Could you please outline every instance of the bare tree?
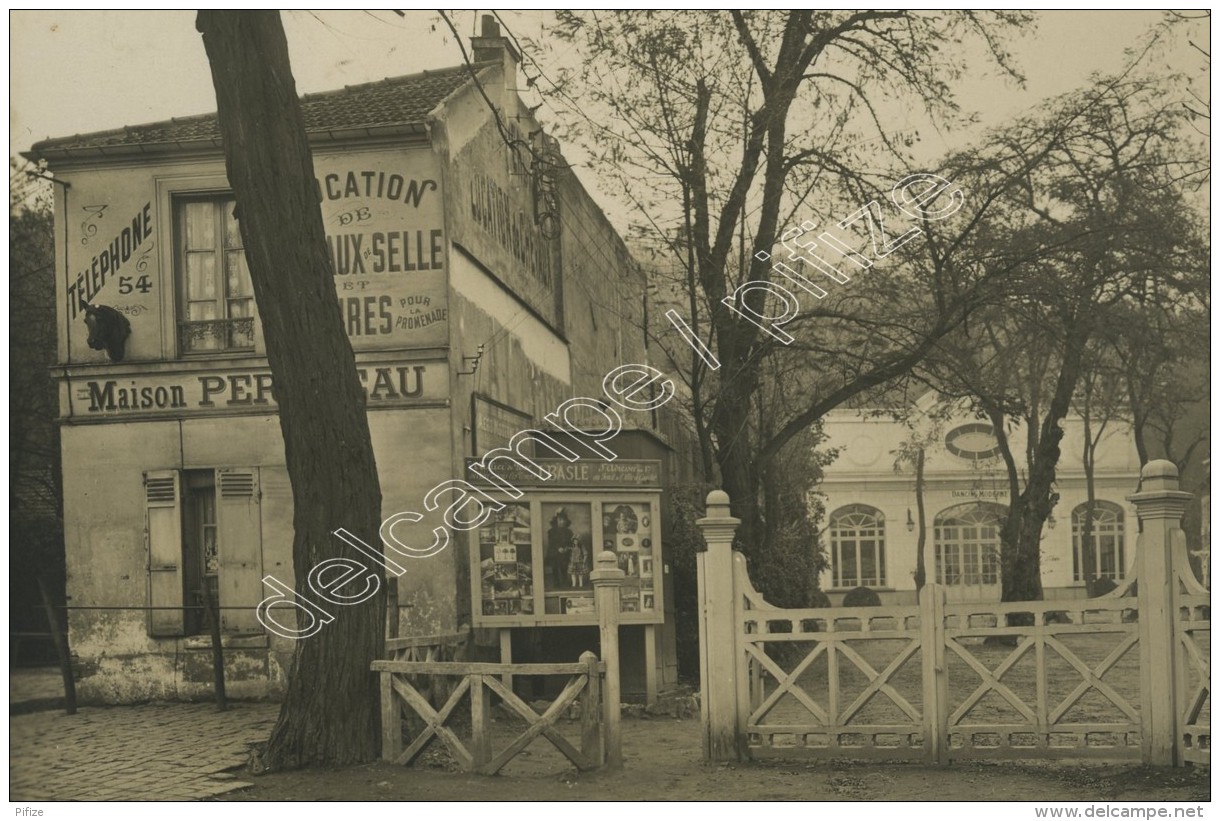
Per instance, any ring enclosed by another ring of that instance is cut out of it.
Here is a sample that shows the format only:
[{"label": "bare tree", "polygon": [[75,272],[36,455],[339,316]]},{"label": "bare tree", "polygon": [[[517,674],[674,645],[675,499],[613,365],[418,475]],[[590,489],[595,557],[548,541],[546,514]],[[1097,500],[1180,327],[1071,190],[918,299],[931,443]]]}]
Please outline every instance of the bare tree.
[{"label": "bare tree", "polygon": [[927,538],[927,518],[925,494],[925,472],[927,461],[927,450],[943,438],[944,421],[953,410],[952,403],[940,402],[928,412],[914,411],[908,403],[904,402],[895,409],[897,418],[907,427],[909,433],[894,452],[894,471],[901,472],[906,465],[913,470],[913,490],[916,501],[915,525],[917,534],[916,563],[914,574],[915,590],[920,591],[928,579],[926,550]]},{"label": "bare tree", "polygon": [[[1206,168],[1179,140],[1184,113],[1156,81],[1120,78],[1097,78],[1090,88],[1047,103],[1040,114],[1021,121],[991,138],[1001,145],[1022,143],[1039,134],[1055,134],[1045,157],[1016,189],[1010,217],[993,236],[997,248],[1045,248],[1037,263],[1017,270],[1011,298],[957,331],[937,348],[946,390],[974,398],[995,429],[1011,485],[1009,511],[1001,531],[1003,600],[1036,600],[1042,597],[1039,544],[1043,526],[1058,499],[1054,486],[1065,417],[1087,368],[1087,351],[1117,310],[1152,290],[1164,294],[1196,292],[1205,269],[1205,243],[1187,193],[1191,181]],[[1019,461],[1008,438],[1008,420],[1021,420],[1027,433],[1024,458]]]},{"label": "bare tree", "polygon": [[[561,80],[557,103],[583,116],[585,104],[599,106],[602,116],[573,119],[600,168],[616,173],[615,182],[638,206],[656,242],[676,256],[689,328],[713,350],[721,366],[715,373],[671,335],[668,347],[690,390],[693,419],[704,453],[712,456],[742,524],[737,544],[750,555],[770,550],[764,486],[781,452],[824,413],[905,372],[945,333],[967,314],[979,283],[964,268],[951,273],[964,240],[946,232],[940,253],[925,259],[921,275],[936,269],[942,276],[918,280],[911,269],[867,272],[874,285],[861,287],[862,278],[802,316],[798,344],[785,347],[724,303],[743,283],[775,280],[768,255],[791,226],[812,211],[820,217],[848,214],[880,194],[906,165],[916,135],[884,123],[879,113],[886,104],[914,104],[940,123],[959,122],[950,84],[965,68],[955,52],[963,41],[976,37],[1014,77],[999,34],[1029,20],[1024,14],[997,14],[798,10],[789,12],[662,12],[560,13],[559,41],[578,44],[587,52],[584,73]],[[756,401],[771,371],[761,365],[772,356],[802,358],[804,371],[786,386],[783,408]],[[756,313],[765,313],[763,291],[752,290],[743,299]],[[989,202],[993,191],[970,191],[977,203]],[[968,233],[977,223],[974,211],[958,229]],[[808,203],[814,188],[831,193]]]},{"label": "bare tree", "polygon": [[[1096,556],[1093,548],[1094,518],[1096,511],[1096,461],[1098,447],[1110,423],[1119,423],[1127,413],[1121,377],[1111,350],[1102,344],[1100,338],[1088,347],[1078,393],[1072,405],[1082,420],[1081,458],[1086,482],[1086,497],[1085,512],[1079,536],[1081,572],[1088,596],[1096,596],[1097,568]],[[1073,523],[1073,539],[1077,538]]]}]

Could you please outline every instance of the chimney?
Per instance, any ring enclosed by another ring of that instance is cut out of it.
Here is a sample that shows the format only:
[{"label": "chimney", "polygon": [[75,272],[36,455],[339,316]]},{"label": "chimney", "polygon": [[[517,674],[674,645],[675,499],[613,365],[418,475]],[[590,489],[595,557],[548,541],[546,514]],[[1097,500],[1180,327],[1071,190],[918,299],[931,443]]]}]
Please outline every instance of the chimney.
[{"label": "chimney", "polygon": [[472,37],[471,42],[474,62],[485,62],[494,61],[502,64],[505,96],[501,104],[506,108],[515,104],[515,97],[517,90],[516,75],[521,56],[508,38],[501,35],[499,23],[491,14],[484,14],[481,21],[481,36]]}]

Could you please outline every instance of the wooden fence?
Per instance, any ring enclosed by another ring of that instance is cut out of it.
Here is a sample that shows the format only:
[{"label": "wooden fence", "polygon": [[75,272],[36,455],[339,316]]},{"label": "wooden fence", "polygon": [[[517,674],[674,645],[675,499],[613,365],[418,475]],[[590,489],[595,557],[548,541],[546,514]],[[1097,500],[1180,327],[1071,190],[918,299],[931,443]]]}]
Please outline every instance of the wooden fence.
[{"label": "wooden fence", "polygon": [[[602,682],[607,666],[589,651],[575,664],[511,664],[411,661],[376,661],[371,668],[381,674],[381,711],[383,726],[383,759],[407,765],[434,739],[439,739],[465,771],[494,775],[539,736],[547,739],[578,768],[585,770],[600,767],[605,761],[602,743]],[[567,686],[541,715],[501,683],[501,678],[508,675],[569,675]],[[491,728],[491,697],[493,693],[525,722],[527,727],[498,752],[494,752]],[[448,677],[458,679],[439,709],[412,682],[420,678]],[[580,698],[581,742],[579,749],[558,733],[555,722],[569,711]],[[448,724],[467,694],[470,707],[470,741],[469,748]],[[423,720],[423,727],[404,748],[403,717],[411,713]]]},{"label": "wooden fence", "polygon": [[[468,639],[468,632],[409,638],[397,638],[397,603],[393,597],[393,614],[388,617],[386,647],[392,658],[374,662],[371,669],[380,674],[380,709],[382,725],[382,759],[408,765],[435,739],[442,743],[464,771],[494,775],[539,736],[546,739],[580,770],[622,766],[618,637],[621,587],[624,575],[613,552],[602,551],[589,578],[594,586],[599,623],[602,660],[590,651],[582,654],[578,662],[551,664],[480,663],[457,660]],[[560,695],[540,714],[513,692],[513,676],[555,676],[570,677]],[[492,729],[491,701],[493,696],[525,723],[525,728],[496,753]],[[579,704],[581,727],[579,747],[567,740],[555,725]],[[469,746],[453,728],[461,702],[469,702]]]},{"label": "wooden fence", "polygon": [[1045,602],[948,604],[942,587],[930,583],[921,590],[918,606],[787,609],[770,606],[751,585],[743,557],[730,549],[738,521],[728,515],[728,497],[718,490],[708,495],[706,517],[699,522],[709,549],[698,558],[704,756],[711,761],[774,756],[915,759],[939,764],[962,758],[1095,758],[1160,764],[1210,763],[1210,595],[1192,576],[1179,523],[1190,495],[1177,490],[1177,469],[1169,462],[1152,462],[1144,468],[1141,492],[1132,496],[1141,524],[1135,569],[1125,585],[1102,598]]}]

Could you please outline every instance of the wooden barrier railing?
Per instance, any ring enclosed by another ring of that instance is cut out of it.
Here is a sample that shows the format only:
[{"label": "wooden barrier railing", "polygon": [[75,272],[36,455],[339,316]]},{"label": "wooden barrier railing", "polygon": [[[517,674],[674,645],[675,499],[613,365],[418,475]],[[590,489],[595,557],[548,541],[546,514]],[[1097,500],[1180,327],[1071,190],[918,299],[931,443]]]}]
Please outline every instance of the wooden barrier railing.
[{"label": "wooden barrier railing", "polygon": [[[606,665],[591,652],[585,652],[578,663],[556,664],[506,664],[439,661],[375,661],[370,669],[381,674],[382,758],[398,764],[408,764],[434,740],[439,739],[464,771],[494,775],[538,737],[545,738],[579,769],[588,770],[602,766],[610,755],[621,757],[621,751],[605,749],[607,743],[618,745],[617,738],[604,739],[602,716],[611,712],[604,707],[602,695]],[[504,675],[565,675],[571,678],[555,701],[540,714],[500,682]],[[496,754],[491,729],[491,695],[501,698],[503,705],[524,720],[527,727]],[[412,683],[425,676],[458,679],[441,708],[436,708]],[[580,699],[581,737],[579,749],[556,729],[556,722]],[[468,747],[447,723],[454,717],[456,708],[467,696],[470,704],[470,742]],[[421,719],[424,725],[404,747],[403,718],[408,715]]]},{"label": "wooden barrier railing", "polygon": [[[391,585],[386,616],[386,649],[392,658],[374,662],[371,669],[381,674],[380,693],[384,759],[409,764],[433,739],[439,739],[464,770],[494,775],[539,736],[546,738],[579,769],[616,768],[622,765],[618,641],[621,585],[624,575],[613,552],[604,551],[597,556],[591,578],[596,597],[602,659],[591,652],[582,653],[579,662],[530,664],[468,662],[460,658],[469,640],[469,627],[450,634],[398,638],[399,603],[396,586]],[[540,715],[513,692],[511,684],[514,675],[566,675],[571,677],[560,696]],[[497,754],[492,753],[490,701],[492,694],[527,723],[526,729]],[[581,707],[581,745],[578,749],[561,735],[554,725],[579,699]],[[470,703],[471,736],[469,749],[447,723],[466,697]],[[413,739],[403,748],[404,723]]]},{"label": "wooden barrier railing", "polygon": [[[386,637],[385,650],[389,660],[401,662],[444,662],[465,661],[471,636],[469,627],[463,626],[458,632],[408,637]],[[443,704],[450,696],[457,681],[451,677],[417,674],[409,677],[410,685],[431,705]],[[413,732],[421,732],[424,726],[417,715],[409,713],[406,718]]]},{"label": "wooden barrier railing", "polygon": [[920,757],[934,764],[965,757],[1138,759],[1156,766],[1210,761],[1210,595],[1191,572],[1179,523],[1191,494],[1179,491],[1176,466],[1163,460],[1144,465],[1140,492],[1131,496],[1141,524],[1133,569],[1124,585],[1106,596],[1088,600],[948,605],[938,584],[925,584],[916,607],[784,609],[767,604],[750,583],[743,557],[731,549],[738,521],[729,515],[729,498],[720,490],[708,494],[706,516],[698,522],[708,546],[697,558],[704,755],[708,760],[735,760],[762,754],[903,758]]},{"label": "wooden barrier railing", "polygon": [[469,641],[470,633],[467,626],[457,632],[405,638],[387,638],[385,642],[386,653],[392,654],[393,661],[460,661],[460,655]]}]

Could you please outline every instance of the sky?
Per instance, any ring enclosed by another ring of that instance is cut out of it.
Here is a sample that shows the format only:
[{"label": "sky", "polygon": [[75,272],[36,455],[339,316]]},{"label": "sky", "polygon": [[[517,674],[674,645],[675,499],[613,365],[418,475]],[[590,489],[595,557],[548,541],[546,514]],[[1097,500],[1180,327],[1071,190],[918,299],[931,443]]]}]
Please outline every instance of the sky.
[{"label": "sky", "polygon": [[[200,35],[194,29],[194,11],[11,11],[10,16],[10,155],[25,150],[40,139],[73,135],[216,110],[210,74]],[[451,33],[434,10],[410,10],[402,18],[389,11],[289,11],[282,14],[298,91],[313,92],[460,63],[462,58]],[[979,111],[983,125],[994,125],[1044,99],[1082,85],[1091,71],[1120,71],[1128,63],[1123,50],[1136,44],[1161,17],[1161,12],[1042,12],[1036,33],[1009,44],[1028,80],[1024,91],[988,72],[973,73],[960,84],[959,101]],[[511,31],[519,37],[546,40],[547,12],[499,12]],[[1199,77],[1203,58],[1180,37],[1161,61]],[[956,146],[971,134],[942,136],[925,135],[929,152]],[[473,32],[475,12],[453,12],[453,18],[464,38]],[[1196,34],[1208,48],[1204,26],[1196,26]],[[548,113],[544,107],[539,115],[545,123]]]}]

